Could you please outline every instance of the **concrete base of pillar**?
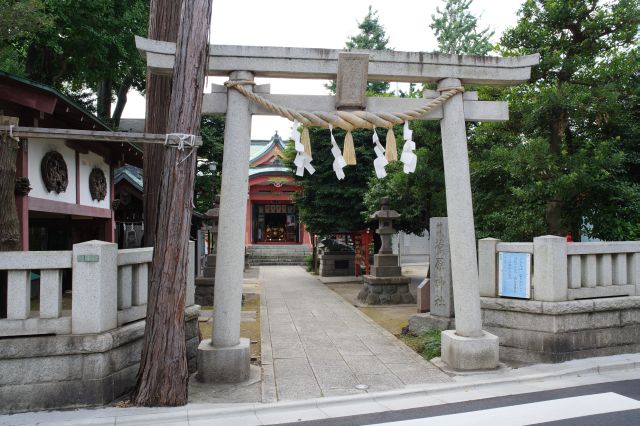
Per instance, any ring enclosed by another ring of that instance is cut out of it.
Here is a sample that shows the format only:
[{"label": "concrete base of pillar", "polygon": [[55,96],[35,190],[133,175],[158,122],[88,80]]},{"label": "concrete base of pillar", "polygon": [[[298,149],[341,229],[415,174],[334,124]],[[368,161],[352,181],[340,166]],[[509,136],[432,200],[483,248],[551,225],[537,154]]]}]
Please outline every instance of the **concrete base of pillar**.
[{"label": "concrete base of pillar", "polygon": [[483,335],[475,338],[459,336],[455,332],[455,330],[443,330],[441,337],[441,358],[447,365],[456,370],[480,370],[493,369],[497,368],[499,359],[499,337],[482,330]]},{"label": "concrete base of pillar", "polygon": [[197,359],[198,370],[197,379],[202,382],[211,383],[238,383],[248,380],[250,375],[250,341],[246,338],[240,338],[239,344],[231,347],[218,348],[211,345],[211,339],[206,339],[201,341],[198,348]]}]

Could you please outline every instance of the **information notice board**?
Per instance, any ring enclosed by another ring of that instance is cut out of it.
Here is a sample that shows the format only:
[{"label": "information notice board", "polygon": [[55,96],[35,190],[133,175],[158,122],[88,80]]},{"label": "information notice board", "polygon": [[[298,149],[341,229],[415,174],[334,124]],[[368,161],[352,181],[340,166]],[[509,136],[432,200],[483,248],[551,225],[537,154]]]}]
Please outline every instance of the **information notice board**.
[{"label": "information notice board", "polygon": [[499,287],[499,296],[504,297],[530,299],[531,279],[531,253],[499,252],[499,269],[498,273]]}]

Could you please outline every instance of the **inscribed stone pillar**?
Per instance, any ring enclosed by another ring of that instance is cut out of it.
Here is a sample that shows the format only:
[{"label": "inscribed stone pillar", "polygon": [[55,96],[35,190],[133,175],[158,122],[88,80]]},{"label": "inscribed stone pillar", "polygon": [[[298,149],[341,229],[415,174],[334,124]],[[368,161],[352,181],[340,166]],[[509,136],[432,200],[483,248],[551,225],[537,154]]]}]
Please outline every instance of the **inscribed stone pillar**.
[{"label": "inscribed stone pillar", "polygon": [[[251,114],[249,100],[236,90],[228,90],[224,140],[222,175],[215,278],[213,323],[212,338],[204,340],[200,343],[198,353],[198,379],[207,382],[239,382],[249,379],[250,352],[249,340],[240,336],[241,306],[245,247],[244,243],[248,184],[248,166],[250,155]],[[245,71],[235,71],[230,74],[230,80],[253,80],[253,74]],[[252,86],[247,84],[246,88],[251,92]]]},{"label": "inscribed stone pillar", "polygon": [[430,265],[431,271],[430,278],[430,311],[431,315],[450,318],[454,316],[454,303],[451,274],[451,261],[449,245],[449,241],[448,222],[446,217],[436,217],[430,219]]}]

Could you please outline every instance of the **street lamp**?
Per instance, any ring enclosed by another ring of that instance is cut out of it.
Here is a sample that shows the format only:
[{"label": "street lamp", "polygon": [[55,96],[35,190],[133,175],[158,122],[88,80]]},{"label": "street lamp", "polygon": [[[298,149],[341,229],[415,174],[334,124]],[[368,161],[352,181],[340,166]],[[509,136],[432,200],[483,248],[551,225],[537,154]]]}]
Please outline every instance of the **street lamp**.
[{"label": "street lamp", "polygon": [[212,206],[215,206],[215,178],[217,167],[217,162],[211,160],[208,165],[210,172],[211,170],[212,176]]}]

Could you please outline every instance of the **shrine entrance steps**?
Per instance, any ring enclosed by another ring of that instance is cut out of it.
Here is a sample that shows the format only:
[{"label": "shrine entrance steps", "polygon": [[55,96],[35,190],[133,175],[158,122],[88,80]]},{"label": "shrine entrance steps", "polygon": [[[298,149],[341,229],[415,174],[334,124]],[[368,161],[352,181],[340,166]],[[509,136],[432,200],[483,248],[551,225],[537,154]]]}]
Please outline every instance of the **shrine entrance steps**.
[{"label": "shrine entrance steps", "polygon": [[340,396],[404,388],[411,385],[450,382],[451,378],[411,349],[301,267],[293,266],[265,266],[260,268],[259,279],[261,290],[261,326],[263,381],[262,386],[263,402],[304,399],[331,396]]},{"label": "shrine entrance steps", "polygon": [[303,244],[258,244],[247,246],[248,264],[251,266],[274,265],[305,265],[305,256],[311,255],[311,247]]}]

